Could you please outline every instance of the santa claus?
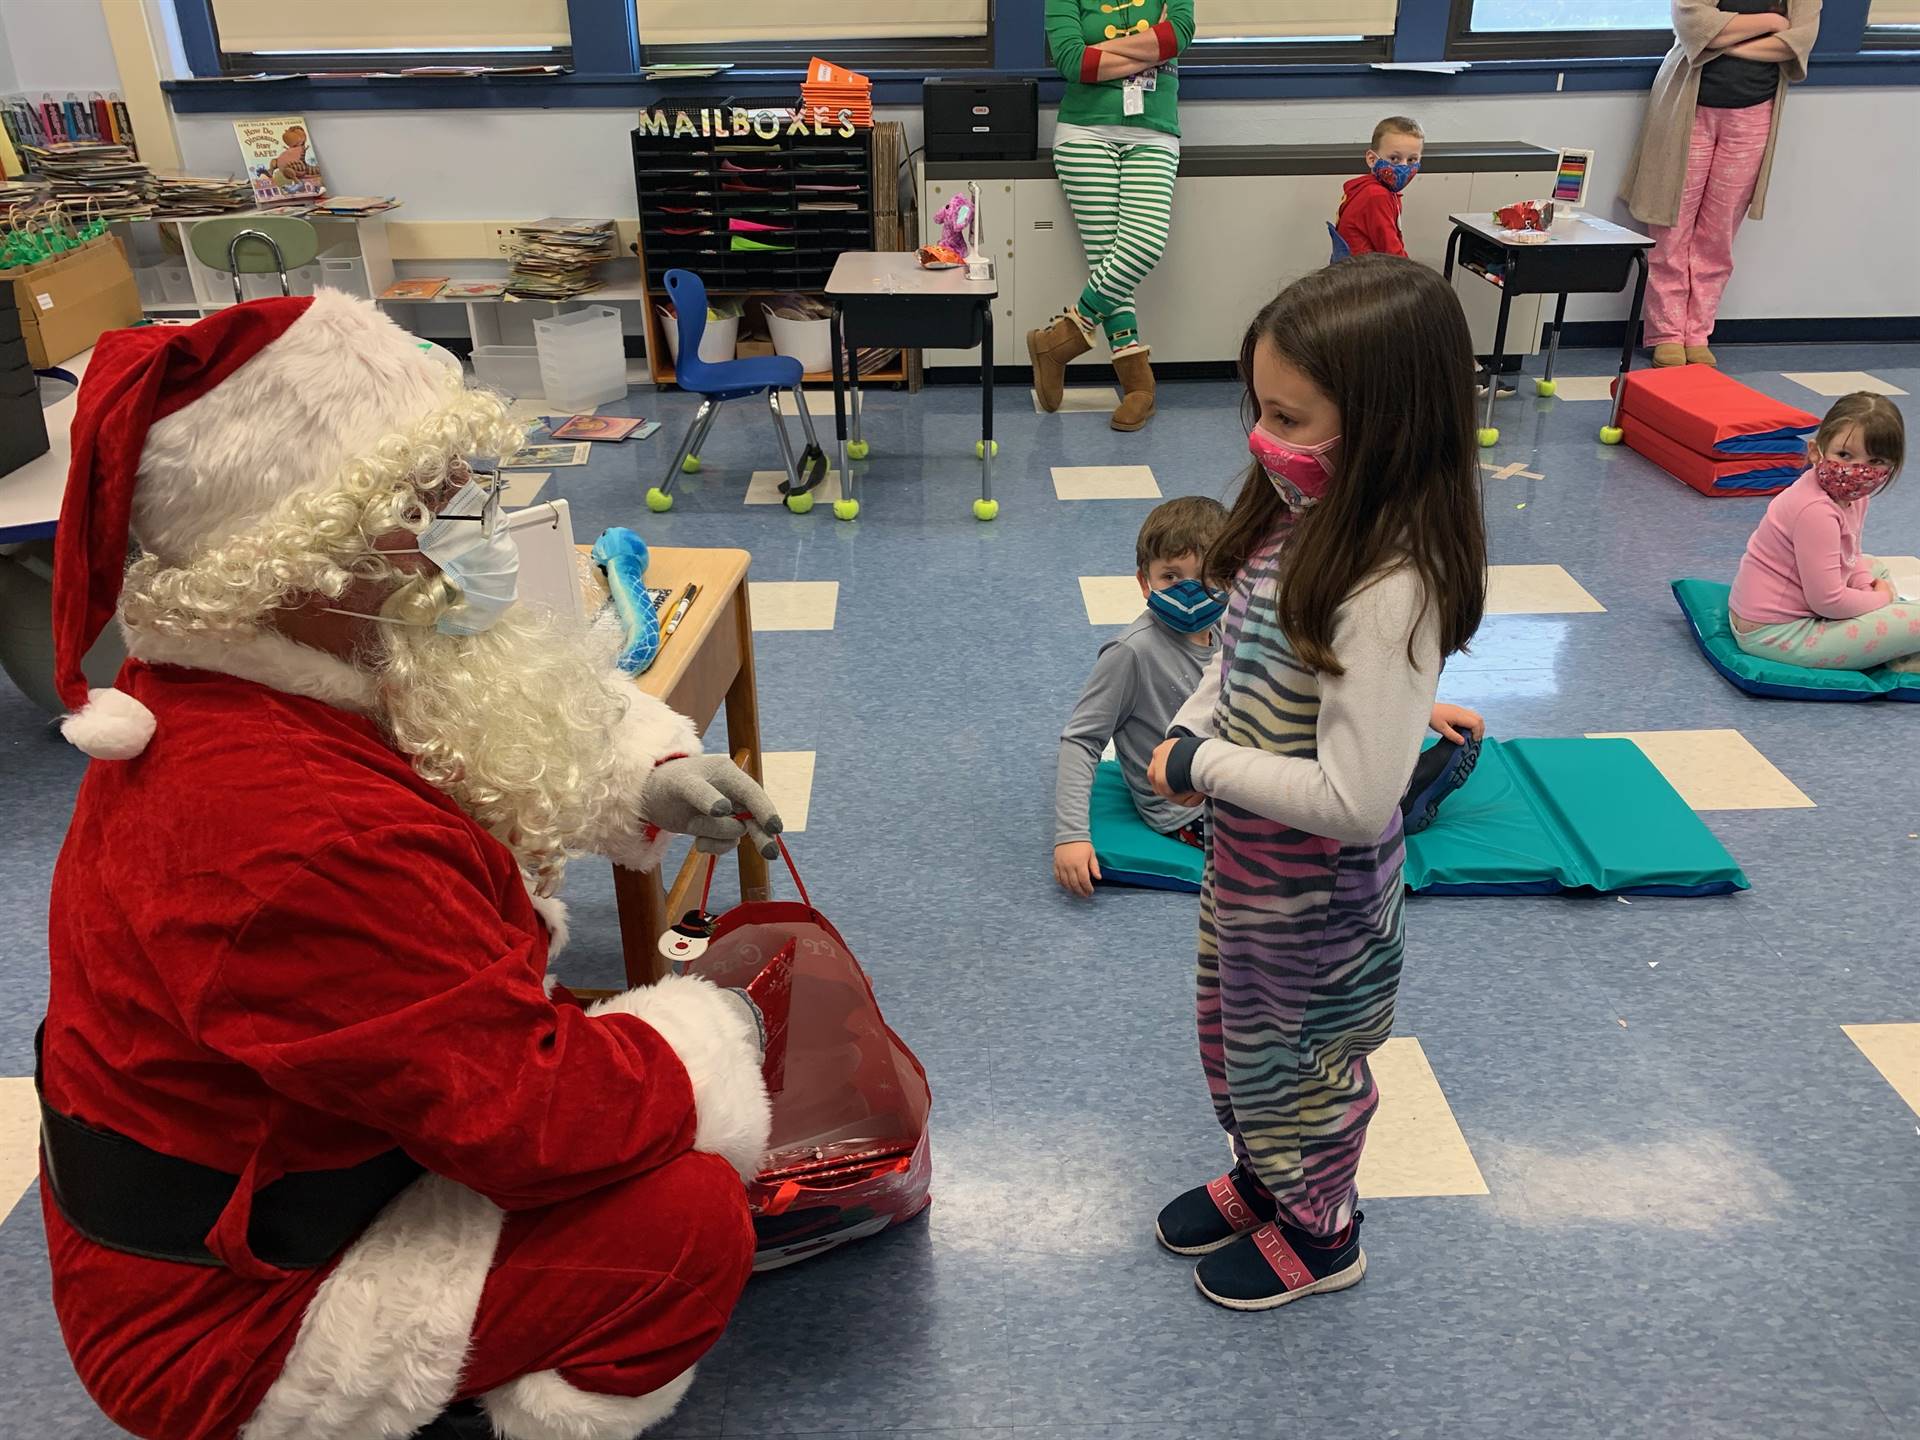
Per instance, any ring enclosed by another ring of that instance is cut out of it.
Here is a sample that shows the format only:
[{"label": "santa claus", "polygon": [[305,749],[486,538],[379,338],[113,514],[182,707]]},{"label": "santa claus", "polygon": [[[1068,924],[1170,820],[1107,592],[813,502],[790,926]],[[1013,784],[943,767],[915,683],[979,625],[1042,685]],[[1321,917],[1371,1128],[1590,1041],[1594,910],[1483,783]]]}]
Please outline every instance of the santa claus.
[{"label": "santa claus", "polygon": [[[55,628],[67,737],[92,756],[51,890],[51,1000],[41,1042],[42,1196],[57,1315],[81,1380],[111,1418],[135,1434],[172,1440],[491,1435],[517,1440],[625,1440],[673,1410],[748,1277],[753,1241],[742,1178],[755,1171],[770,1125],[754,1009],[744,996],[681,976],[583,1008],[546,975],[566,930],[557,891],[568,854],[591,851],[650,868],[674,831],[715,850],[780,829],[763,792],[723,758],[703,756],[691,724],[616,676],[584,640],[513,604],[515,556],[484,461],[520,439],[497,399],[468,389],[368,303],[327,292],[235,306],[196,324],[104,335],[78,396],[70,477],[56,543]],[[88,692],[78,661],[117,609],[131,657],[113,689]]]}]

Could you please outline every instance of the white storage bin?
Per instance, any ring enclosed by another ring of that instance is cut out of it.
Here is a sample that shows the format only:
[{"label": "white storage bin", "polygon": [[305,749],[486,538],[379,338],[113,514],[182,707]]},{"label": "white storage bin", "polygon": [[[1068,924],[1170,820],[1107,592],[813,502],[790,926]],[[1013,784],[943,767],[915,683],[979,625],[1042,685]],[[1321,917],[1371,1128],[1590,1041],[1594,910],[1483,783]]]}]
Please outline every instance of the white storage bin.
[{"label": "white storage bin", "polygon": [[196,298],[190,271],[187,265],[166,263],[153,268],[157,271],[164,303],[181,304],[194,302]]},{"label": "white storage bin", "polygon": [[[708,363],[719,363],[736,358],[737,335],[740,321],[738,315],[716,320],[710,316],[699,347],[699,358]],[[658,316],[660,326],[666,338],[670,359],[677,364],[679,337],[677,320],[671,312],[661,310]]]},{"label": "white storage bin", "polygon": [[365,261],[358,253],[340,246],[320,254],[317,258],[318,273],[315,279],[316,286],[338,290],[363,298],[370,298],[371,294]]},{"label": "white storage bin", "polygon": [[544,396],[549,404],[557,410],[580,410],[625,398],[627,391],[623,325],[618,311],[605,305],[593,305],[533,322]]},{"label": "white storage bin", "polygon": [[136,284],[143,307],[150,309],[166,303],[167,297],[160,266],[143,266],[134,269]]},{"label": "white storage bin", "polygon": [[516,398],[543,394],[543,383],[537,346],[503,345],[479,345],[472,350],[472,361],[478,384]]},{"label": "white storage bin", "polygon": [[819,374],[829,372],[831,364],[831,320],[826,318],[802,320],[785,319],[770,312],[767,316],[770,334],[776,354],[800,360],[806,373]]}]

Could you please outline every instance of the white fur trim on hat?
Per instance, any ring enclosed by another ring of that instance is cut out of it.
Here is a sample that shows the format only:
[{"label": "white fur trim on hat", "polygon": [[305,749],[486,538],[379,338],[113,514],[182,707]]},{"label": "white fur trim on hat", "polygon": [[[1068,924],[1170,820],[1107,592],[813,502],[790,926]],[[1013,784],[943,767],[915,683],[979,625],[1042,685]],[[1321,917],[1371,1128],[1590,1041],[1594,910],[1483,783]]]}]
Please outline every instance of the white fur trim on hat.
[{"label": "white fur trim on hat", "polygon": [[345,463],[393,432],[404,430],[442,405],[457,381],[373,303],[322,287],[304,314],[282,334],[205,395],[152,425],[144,442],[134,499],[133,532],[145,549],[174,566],[246,529],[289,494],[326,485]]},{"label": "white fur trim on hat", "polygon": [[656,1391],[635,1398],[586,1392],[568,1383],[557,1371],[548,1370],[527,1375],[483,1395],[480,1401],[497,1434],[508,1440],[632,1440],[671,1414],[691,1386],[695,1371],[691,1367]]},{"label": "white fur trim on hat", "polygon": [[424,1175],[393,1200],[347,1250],[309,1304],[294,1345],[272,1386],[241,1432],[241,1440],[401,1440],[436,1418],[452,1400],[458,1385],[485,1282],[504,1220],[503,1211],[473,1191],[439,1175]]},{"label": "white fur trim on hat", "polygon": [[156,730],[156,718],[150,709],[134,697],[118,689],[90,689],[87,705],[63,718],[61,725],[62,734],[71,743],[91,757],[106,760],[128,760],[143,752]]},{"label": "white fur trim on hat", "polygon": [[694,1150],[722,1155],[745,1180],[752,1180],[763,1162],[771,1127],[771,1108],[763,1074],[757,1026],[743,997],[725,993],[703,978],[670,974],[654,984],[622,992],[589,1006],[589,1015],[625,1014],[642,1020],[662,1037],[680,1060],[691,1081],[697,1117]]}]

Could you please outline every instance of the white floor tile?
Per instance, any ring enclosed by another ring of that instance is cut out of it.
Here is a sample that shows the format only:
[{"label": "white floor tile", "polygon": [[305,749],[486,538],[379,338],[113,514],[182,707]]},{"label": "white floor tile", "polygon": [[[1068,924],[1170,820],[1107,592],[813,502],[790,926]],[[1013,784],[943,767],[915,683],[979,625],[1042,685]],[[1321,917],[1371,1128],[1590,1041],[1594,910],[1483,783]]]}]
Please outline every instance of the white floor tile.
[{"label": "white floor tile", "polygon": [[793,581],[773,582],[751,581],[749,598],[753,628],[757,632],[832,630],[835,624],[839,586],[838,581]]},{"label": "white floor tile", "polygon": [[[812,389],[803,391],[806,398],[808,412],[817,422],[823,419],[831,426],[834,414],[832,389]],[[791,391],[782,391],[779,396],[780,412],[784,418],[797,418],[799,410]]]},{"label": "white floor tile", "polygon": [[517,472],[507,472],[507,477],[501,489],[501,503],[504,508],[515,509],[528,507],[535,503],[538,494],[550,478],[551,472]]},{"label": "white floor tile", "polygon": [[1617,377],[1611,374],[1602,376],[1558,376],[1555,380],[1555,399],[1572,402],[1591,402],[1610,401],[1612,397],[1612,387]]},{"label": "white floor tile", "polygon": [[1135,575],[1079,577],[1079,584],[1089,623],[1096,626],[1127,625],[1140,616],[1146,606]]},{"label": "white floor tile", "polygon": [[1121,465],[1117,466],[1054,466],[1051,472],[1057,499],[1068,500],[1158,499],[1162,493],[1150,467],[1145,465]]},{"label": "white floor tile", "polygon": [[[764,470],[753,472],[744,502],[749,505],[778,505],[786,498],[780,494],[779,487],[786,479],[785,471]],[[827,475],[811,492],[817,504],[829,504],[842,498],[841,476],[837,470],[830,470]]]},{"label": "white floor tile", "polygon": [[39,1111],[31,1078],[0,1078],[0,1219],[4,1219],[37,1176],[37,1151],[39,1135]]},{"label": "white floor tile", "polygon": [[1911,1023],[1848,1025],[1841,1028],[1909,1106],[1920,1115],[1920,1024]]},{"label": "white floor tile", "polygon": [[[1069,387],[1064,390],[1061,404],[1055,413],[1093,413],[1110,414],[1121,403],[1117,389],[1102,387]],[[1035,413],[1043,413],[1037,393],[1029,389]]]},{"label": "white floor tile", "polygon": [[1548,614],[1603,613],[1605,609],[1570,573],[1557,564],[1532,564],[1528,565],[1492,565],[1488,567],[1488,594],[1486,614]]},{"label": "white floor tile", "polygon": [[781,818],[787,834],[804,832],[807,826],[816,762],[816,751],[764,752],[762,758],[763,785]]},{"label": "white floor tile", "polygon": [[1625,738],[1634,741],[1692,808],[1701,811],[1794,808],[1814,808],[1815,803],[1736,729],[1701,729],[1594,734],[1588,738]]},{"label": "white floor tile", "polygon": [[1833,372],[1782,372],[1786,379],[1825,397],[1837,397],[1857,391],[1893,396],[1907,395],[1906,391],[1865,371],[1837,371]]},{"label": "white floor tile", "polygon": [[1390,1038],[1368,1061],[1381,1092],[1380,1105],[1371,1123],[1358,1174],[1358,1189],[1364,1198],[1485,1195],[1489,1190],[1418,1039],[1407,1036]]}]

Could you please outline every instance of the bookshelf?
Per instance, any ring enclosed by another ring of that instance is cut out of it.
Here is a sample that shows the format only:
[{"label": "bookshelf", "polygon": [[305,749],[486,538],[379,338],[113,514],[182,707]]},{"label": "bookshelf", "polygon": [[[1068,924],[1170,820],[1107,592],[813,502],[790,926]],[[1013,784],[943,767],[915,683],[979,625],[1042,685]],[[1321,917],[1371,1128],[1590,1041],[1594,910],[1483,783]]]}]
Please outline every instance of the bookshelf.
[{"label": "bookshelf", "polygon": [[[775,139],[749,134],[661,134],[643,124],[631,136],[639,226],[640,299],[648,353],[656,384],[673,384],[673,368],[657,310],[664,296],[664,272],[679,267],[700,275],[711,298],[741,298],[787,293],[821,294],[838,255],[846,251],[875,249],[875,204],[871,129],[858,129],[852,136],[779,133]],[[901,382],[906,378],[904,353],[894,363],[861,377],[865,383]],[[830,376],[809,374],[808,382],[826,383]],[[790,248],[756,249],[752,243]]]}]

